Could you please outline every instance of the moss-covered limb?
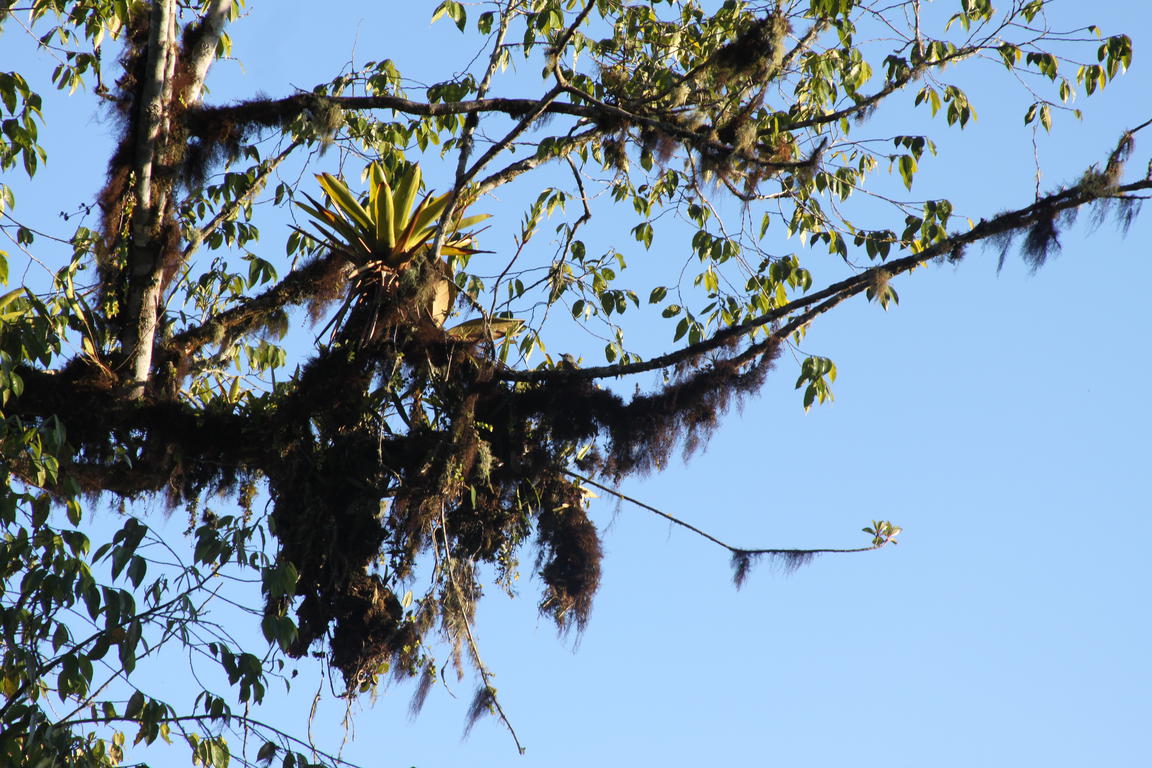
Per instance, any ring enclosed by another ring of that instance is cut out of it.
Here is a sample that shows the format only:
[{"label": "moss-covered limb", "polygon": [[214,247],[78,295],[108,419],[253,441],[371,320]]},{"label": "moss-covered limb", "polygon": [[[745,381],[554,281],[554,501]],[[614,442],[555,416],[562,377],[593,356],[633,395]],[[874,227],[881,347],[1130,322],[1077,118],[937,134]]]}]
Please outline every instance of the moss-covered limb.
[{"label": "moss-covered limb", "polygon": [[[322,96],[323,103],[345,110],[363,111],[388,109],[405,114],[426,117],[488,113],[500,113],[516,118],[538,111],[542,115],[564,115],[588,120],[600,126],[600,133],[612,132],[602,126],[630,125],[640,129],[647,129],[683,142],[697,150],[730,156],[770,171],[786,171],[804,168],[810,164],[810,158],[794,161],[772,161],[770,153],[746,152],[734,154],[734,147],[678,122],[649,114],[636,113],[621,106],[606,103],[570,85],[568,89],[579,97],[579,103],[557,100],[549,94],[541,98],[485,98],[454,102],[423,102],[390,95],[360,96]],[[278,127],[313,108],[320,97],[310,94],[297,94],[280,99],[256,99],[226,106],[207,107],[189,112],[188,121],[190,136],[206,144],[236,142],[244,131],[256,127]]]},{"label": "moss-covered limb", "polygon": [[188,36],[192,40],[186,40],[187,69],[190,81],[184,96],[187,103],[192,104],[199,102],[207,72],[215,58],[224,27],[233,10],[234,0],[211,0],[200,21],[189,29]]},{"label": "moss-covered limb", "polygon": [[[481,97],[457,102],[425,102],[387,94],[369,96],[341,96],[323,97],[326,102],[346,110],[370,110],[387,109],[414,116],[478,115],[484,113],[501,113],[518,117],[540,106],[541,99]],[[280,100],[256,99],[231,105],[197,109],[190,122],[191,135],[208,139],[218,130],[212,126],[257,124],[269,127],[284,123],[314,107],[317,97],[312,94],[301,93]],[[567,115],[600,123],[625,120],[639,127],[646,127],[707,148],[700,134],[672,120],[661,119],[659,115],[646,112],[642,114],[619,105],[606,103],[569,84],[566,89],[577,98],[577,102],[554,101],[544,110],[545,114]],[[980,46],[967,46],[945,57],[918,64],[896,80],[851,107],[829,114],[798,122],[793,129],[829,124],[845,117],[866,111],[887,96],[905,86],[928,68],[942,67],[979,51]],[[782,56],[777,64],[782,67],[809,48],[824,25],[819,22],[810,27],[796,45]],[[763,158],[749,157],[747,161],[764,163]],[[786,165],[768,163],[770,167],[786,169]],[[721,144],[711,149],[726,149]],[[563,37],[567,39],[571,29]]]},{"label": "moss-covered limb", "polygon": [[301,93],[282,99],[255,98],[234,105],[210,107],[198,106],[189,108],[182,118],[189,139],[186,166],[182,170],[190,186],[197,186],[212,165],[237,157],[247,141],[265,130],[282,130],[294,119],[305,114],[338,118],[338,109],[331,98],[307,93]]},{"label": "moss-covered limb", "polygon": [[269,425],[250,414],[201,409],[174,401],[126,400],[117,389],[115,381],[78,359],[58,373],[22,367],[17,371],[26,384],[23,394],[6,408],[6,414],[34,424],[55,417],[63,424],[72,454],[61,466],[79,482],[81,490],[92,493],[110,492],[123,497],[164,491],[174,498],[189,498],[206,489],[223,491],[234,487],[245,474],[268,464],[267,441],[259,436],[268,433]]},{"label": "moss-covered limb", "polygon": [[216,343],[228,336],[237,336],[253,332],[274,321],[285,308],[316,302],[328,302],[342,295],[352,263],[343,253],[331,252],[288,274],[274,286],[234,307],[214,315],[202,324],[176,334],[164,343],[164,348],[181,357],[193,354],[205,345]]},{"label": "moss-covered limb", "polygon": [[533,386],[521,386],[505,389],[503,414],[482,416],[490,423],[508,424],[511,450],[496,442],[498,456],[509,456],[512,471],[531,478],[546,477],[555,467],[569,462],[564,447],[594,444],[597,448],[577,461],[582,471],[618,479],[631,474],[643,474],[666,467],[675,451],[693,452],[704,444],[724,414],[735,403],[759,390],[774,361],[778,348],[763,351],[753,364],[740,366],[722,359],[685,373],[658,390],[626,398],[582,380],[554,381]]},{"label": "moss-covered limb", "polygon": [[[502,113],[511,116],[522,116],[536,106],[539,100],[528,98],[484,98],[455,102],[424,102],[386,94],[370,96],[318,96],[311,93],[300,93],[278,99],[252,99],[228,105],[210,106],[189,111],[188,120],[190,136],[194,138],[212,138],[219,135],[222,126],[237,126],[252,125],[271,127],[284,124],[314,108],[320,103],[326,103],[347,110],[365,111],[386,109],[413,116],[429,117],[479,113]],[[549,108],[550,113],[569,114],[576,117],[591,117],[593,113],[578,106],[553,103]]]},{"label": "moss-covered limb", "polygon": [[1146,178],[1135,182],[1110,188],[1103,198],[1099,190],[1079,185],[1057,191],[1024,208],[1003,213],[991,219],[981,221],[968,232],[953,234],[914,254],[889,261],[802,297],[743,322],[719,330],[708,338],[674,351],[638,362],[573,369],[503,370],[496,373],[496,378],[503,381],[536,382],[613,378],[677,366],[734,343],[741,336],[812,306],[836,297],[844,298],[862,292],[875,283],[878,271],[888,272],[890,277],[904,273],[934,258],[960,254],[968,246],[1007,235],[1022,232],[1038,225],[1045,226],[1058,214],[1075,210],[1103,199],[1121,199],[1132,194],[1152,189],[1152,179]]}]

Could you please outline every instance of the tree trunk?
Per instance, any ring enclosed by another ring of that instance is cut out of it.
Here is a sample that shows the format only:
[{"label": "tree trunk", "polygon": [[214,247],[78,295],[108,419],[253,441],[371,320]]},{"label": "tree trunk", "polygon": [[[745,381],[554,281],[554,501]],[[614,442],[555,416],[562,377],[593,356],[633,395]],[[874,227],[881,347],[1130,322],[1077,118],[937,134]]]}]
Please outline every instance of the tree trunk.
[{"label": "tree trunk", "polygon": [[[175,105],[187,106],[199,100],[208,69],[214,59],[224,25],[232,9],[233,0],[213,0],[203,17],[183,62],[177,44],[178,11],[175,0],[154,0],[151,7],[146,78],[142,84],[133,172],[135,181],[128,263],[128,292],[126,298],[126,321],[121,341],[128,378],[127,394],[132,399],[142,398],[150,379],[155,342],[164,290],[164,273],[174,271],[165,259],[179,259],[178,250],[171,246],[176,233],[165,231],[176,223],[168,221],[175,177],[183,161],[184,146]],[[176,71],[178,64],[184,77],[181,92],[175,93]]]}]

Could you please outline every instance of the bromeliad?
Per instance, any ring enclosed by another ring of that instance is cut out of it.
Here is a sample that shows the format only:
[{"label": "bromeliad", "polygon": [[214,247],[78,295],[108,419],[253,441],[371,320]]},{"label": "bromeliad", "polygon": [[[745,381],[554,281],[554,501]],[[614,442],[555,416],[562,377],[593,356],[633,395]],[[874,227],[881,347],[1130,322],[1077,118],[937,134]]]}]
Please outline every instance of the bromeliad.
[{"label": "bromeliad", "polygon": [[[326,246],[346,254],[358,267],[397,272],[406,268],[434,237],[440,218],[449,201],[449,192],[435,197],[430,192],[412,209],[421,184],[421,171],[417,164],[409,165],[397,180],[395,188],[390,185],[382,165],[376,161],[369,168],[369,191],[365,206],[342,180],[328,173],[317,174],[317,179],[333,207],[327,207],[309,195],[304,195],[311,204],[297,203],[300,208],[313,217],[313,224]],[[472,235],[460,235],[458,231],[490,218],[488,213],[461,218],[448,224],[440,251],[443,256],[469,255],[477,251],[471,248]]]},{"label": "bromeliad", "polygon": [[[338,329],[350,305],[372,295],[375,307],[360,339],[372,338],[377,330],[381,304],[405,271],[422,269],[426,277],[416,300],[419,319],[429,319],[441,328],[450,315],[458,294],[451,259],[481,252],[472,247],[474,235],[460,231],[487,219],[489,214],[463,216],[447,223],[437,259],[430,249],[442,216],[450,200],[450,193],[435,195],[427,192],[417,204],[422,178],[418,164],[409,165],[390,182],[382,165],[377,161],[368,166],[368,195],[359,199],[342,179],[326,172],[316,176],[327,198],[328,206],[305,193],[308,203],[296,202],[297,206],[311,216],[315,234],[296,227],[298,232],[323,243],[327,248],[345,255],[354,266],[349,276],[355,287],[331,324]],[[520,320],[480,317],[446,330],[450,339],[474,341],[514,334],[524,324]]]}]

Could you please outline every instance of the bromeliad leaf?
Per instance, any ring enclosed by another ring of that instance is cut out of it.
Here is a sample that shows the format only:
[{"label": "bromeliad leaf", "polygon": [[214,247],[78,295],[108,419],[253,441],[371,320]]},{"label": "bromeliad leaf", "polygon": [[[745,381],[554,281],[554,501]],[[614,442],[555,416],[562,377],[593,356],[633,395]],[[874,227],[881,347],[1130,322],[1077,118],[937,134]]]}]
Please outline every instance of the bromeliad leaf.
[{"label": "bromeliad leaf", "polygon": [[321,186],[332,201],[346,217],[352,220],[355,224],[364,229],[371,229],[372,219],[343,181],[328,173],[317,174]]}]

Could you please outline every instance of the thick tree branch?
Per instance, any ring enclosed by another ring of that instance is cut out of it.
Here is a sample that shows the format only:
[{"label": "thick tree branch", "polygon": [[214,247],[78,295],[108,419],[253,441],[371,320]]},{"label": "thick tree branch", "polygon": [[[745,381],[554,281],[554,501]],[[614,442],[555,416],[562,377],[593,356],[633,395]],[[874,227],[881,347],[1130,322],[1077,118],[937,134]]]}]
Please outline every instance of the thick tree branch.
[{"label": "thick tree branch", "polygon": [[262,326],[272,313],[285,307],[301,305],[317,298],[324,285],[352,268],[352,263],[342,253],[332,252],[290,273],[274,286],[234,307],[214,315],[202,324],[174,335],[164,346],[183,355],[189,355],[208,344],[218,342],[228,336],[238,336],[252,331]]},{"label": "thick tree branch", "polygon": [[[1051,194],[1024,208],[1001,214],[990,220],[983,220],[969,231],[945,238],[917,253],[879,265],[743,322],[720,330],[707,339],[645,361],[572,369],[503,370],[494,374],[497,379],[508,381],[535,382],[554,380],[586,380],[618,377],[671,367],[724,347],[740,336],[786,317],[798,311],[829,300],[833,302],[820,305],[815,313],[804,315],[804,323],[786,325],[789,333],[841,301],[865,290],[875,282],[877,272],[884,271],[893,276],[906,272],[932,259],[961,251],[966,247],[997,236],[1024,229],[1045,218],[1102,199],[1098,192],[1077,186]],[[1143,190],[1152,189],[1152,180],[1145,179],[1111,189],[1108,197],[1120,197]]]},{"label": "thick tree branch", "polygon": [[191,44],[181,65],[181,92],[175,93],[178,51],[176,39],[178,10],[175,0],[157,0],[152,3],[145,80],[141,94],[134,163],[135,197],[131,220],[131,239],[128,257],[128,289],[125,299],[126,320],[120,341],[128,371],[128,396],[134,400],[143,396],[152,372],[154,347],[167,270],[174,270],[181,257],[174,252],[178,236],[171,218],[172,179],[183,158],[183,136],[173,136],[175,113],[199,100],[209,66],[214,59],[224,25],[232,9],[233,0],[212,0],[190,37]]},{"label": "thick tree branch", "polygon": [[[75,359],[60,373],[21,366],[17,371],[26,386],[23,394],[6,409],[6,413],[33,421],[56,417],[67,426],[69,444],[78,452],[65,468],[85,492],[109,491],[126,498],[176,488],[190,469],[200,466],[230,467],[234,470],[265,465],[266,447],[252,437],[269,428],[267,423],[241,414],[211,411],[173,400],[124,399],[80,359]],[[12,470],[23,476],[18,465]]]},{"label": "thick tree branch", "polygon": [[[599,124],[629,124],[654,130],[685,142],[697,149],[731,156],[769,170],[784,171],[801,169],[811,166],[811,158],[794,161],[774,161],[752,153],[740,153],[728,144],[711,139],[699,132],[681,124],[630,111],[619,106],[605,103],[575,89],[577,96],[588,103],[575,103],[557,100],[552,92],[540,98],[484,98],[455,102],[422,102],[391,95],[323,97],[327,102],[342,109],[363,111],[385,109],[409,115],[427,117],[484,113],[500,113],[519,118],[533,114],[527,124],[544,115],[565,115],[583,119]],[[309,92],[274,100],[256,100],[225,106],[207,107],[196,111],[192,120],[192,131],[195,136],[199,126],[209,126],[220,121],[267,124],[273,118],[284,123],[314,107],[317,97]]]},{"label": "thick tree branch", "polygon": [[187,55],[186,67],[189,71],[191,81],[184,95],[186,102],[192,105],[199,102],[208,70],[215,58],[217,49],[222,35],[224,26],[232,12],[233,0],[213,0],[199,23],[194,45]]}]

